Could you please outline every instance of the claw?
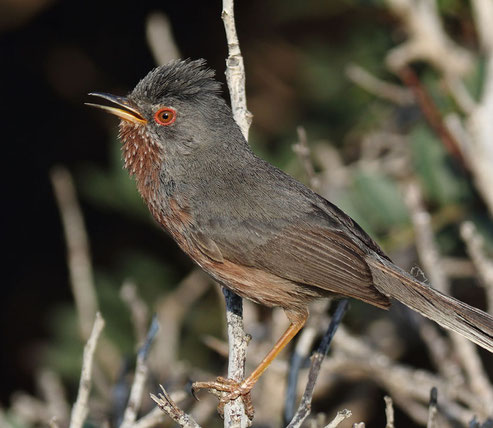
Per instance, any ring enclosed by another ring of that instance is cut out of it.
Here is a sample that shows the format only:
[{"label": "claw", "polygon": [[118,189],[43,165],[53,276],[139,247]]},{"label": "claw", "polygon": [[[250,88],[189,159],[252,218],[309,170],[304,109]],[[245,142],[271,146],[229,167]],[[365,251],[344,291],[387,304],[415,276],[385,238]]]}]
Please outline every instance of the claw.
[{"label": "claw", "polygon": [[207,389],[212,393],[218,397],[219,401],[217,409],[220,416],[224,418],[224,406],[229,402],[241,397],[245,407],[245,411],[249,419],[253,419],[254,409],[250,393],[251,387],[231,379],[222,377],[218,377],[215,381],[205,382],[195,382],[192,386],[192,395],[196,398],[196,392],[201,389]]}]

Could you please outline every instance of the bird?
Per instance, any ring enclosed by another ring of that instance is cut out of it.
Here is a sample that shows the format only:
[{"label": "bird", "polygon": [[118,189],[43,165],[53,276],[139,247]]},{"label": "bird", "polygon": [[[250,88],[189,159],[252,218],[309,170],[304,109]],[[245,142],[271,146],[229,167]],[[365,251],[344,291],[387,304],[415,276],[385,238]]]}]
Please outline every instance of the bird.
[{"label": "bird", "polygon": [[[387,310],[393,298],[442,326],[460,334],[493,353],[493,316],[444,294],[421,282],[393,263],[381,248],[355,221],[336,206],[295,179],[256,155],[250,148],[221,93],[221,86],[204,60],[185,59],[172,61],[149,72],[126,97],[97,92],[89,94],[110,103],[85,103],[120,117],[119,129],[124,167],[135,180],[137,189],[159,225],[166,230],[188,256],[217,282],[241,296],[264,306],[282,308],[291,324],[254,371],[240,383],[219,377],[215,382],[195,382],[194,389],[211,388],[224,393],[219,404],[241,397],[250,402],[250,392],[268,365],[302,328],[308,318],[310,301],[326,297],[351,297]],[[254,408],[249,404],[249,414]]]}]

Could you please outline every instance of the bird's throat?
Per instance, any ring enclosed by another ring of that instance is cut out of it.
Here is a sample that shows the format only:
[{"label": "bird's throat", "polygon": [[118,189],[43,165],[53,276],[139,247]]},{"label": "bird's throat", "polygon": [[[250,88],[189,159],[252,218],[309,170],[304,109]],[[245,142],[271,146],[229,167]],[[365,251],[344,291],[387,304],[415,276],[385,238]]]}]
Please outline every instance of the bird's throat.
[{"label": "bird's throat", "polygon": [[163,159],[162,148],[156,143],[152,139],[148,133],[146,127],[142,125],[128,122],[121,120],[119,136],[122,142],[122,154],[124,162],[124,166],[128,171],[130,175],[135,177],[137,187],[140,193],[149,206],[154,203],[158,196],[159,174]]}]

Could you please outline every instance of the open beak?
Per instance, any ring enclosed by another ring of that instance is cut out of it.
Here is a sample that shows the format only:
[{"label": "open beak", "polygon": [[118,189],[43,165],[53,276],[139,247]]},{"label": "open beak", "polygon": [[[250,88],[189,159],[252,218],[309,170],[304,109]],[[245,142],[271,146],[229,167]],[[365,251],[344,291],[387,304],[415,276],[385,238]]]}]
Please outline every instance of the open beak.
[{"label": "open beak", "polygon": [[89,103],[84,104],[95,107],[106,111],[121,118],[121,119],[138,124],[145,124],[148,122],[137,109],[127,98],[113,95],[105,93],[89,93],[89,95],[99,97],[109,101],[115,104],[120,107],[115,107],[97,104]]}]

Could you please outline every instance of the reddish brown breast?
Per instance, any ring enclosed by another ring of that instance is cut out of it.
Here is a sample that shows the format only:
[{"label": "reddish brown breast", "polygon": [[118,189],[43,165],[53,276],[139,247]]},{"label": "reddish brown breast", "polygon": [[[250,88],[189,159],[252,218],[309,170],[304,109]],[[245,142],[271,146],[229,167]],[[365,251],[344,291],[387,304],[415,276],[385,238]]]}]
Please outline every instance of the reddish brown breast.
[{"label": "reddish brown breast", "polygon": [[158,196],[159,176],[159,172],[164,155],[162,150],[158,144],[152,141],[146,130],[145,126],[121,120],[119,136],[123,143],[122,148],[124,164],[130,175],[135,177],[138,190],[148,205],[153,204]]}]

